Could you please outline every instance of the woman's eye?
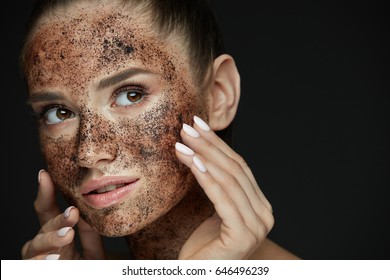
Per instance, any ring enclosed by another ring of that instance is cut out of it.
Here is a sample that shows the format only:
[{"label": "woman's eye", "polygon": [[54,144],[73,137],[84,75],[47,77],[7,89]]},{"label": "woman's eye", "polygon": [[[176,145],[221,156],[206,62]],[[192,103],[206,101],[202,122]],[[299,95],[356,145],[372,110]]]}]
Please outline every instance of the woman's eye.
[{"label": "woman's eye", "polygon": [[115,100],[115,105],[120,106],[126,106],[135,104],[141,101],[144,97],[144,93],[140,92],[136,90],[126,90],[121,92],[117,95],[117,96]]},{"label": "woman's eye", "polygon": [[45,114],[45,119],[48,124],[56,124],[64,121],[71,118],[75,117],[75,114],[71,111],[67,109],[63,108],[51,108],[53,109],[49,109]]}]

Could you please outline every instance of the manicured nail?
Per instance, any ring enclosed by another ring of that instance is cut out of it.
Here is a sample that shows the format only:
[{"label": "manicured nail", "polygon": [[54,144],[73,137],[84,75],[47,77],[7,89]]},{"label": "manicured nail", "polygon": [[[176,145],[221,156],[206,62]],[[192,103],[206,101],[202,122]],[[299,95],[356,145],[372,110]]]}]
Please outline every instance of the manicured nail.
[{"label": "manicured nail", "polygon": [[194,121],[202,130],[207,132],[211,130],[207,123],[200,118],[196,116],[193,117]]},{"label": "manicured nail", "polygon": [[186,124],[183,124],[183,129],[185,133],[192,137],[197,138],[201,135],[192,127]]},{"label": "manicured nail", "polygon": [[74,206],[71,206],[69,207],[65,210],[63,214],[64,216],[64,218],[68,218],[70,215],[71,210],[75,208]]},{"label": "manicured nail", "polygon": [[49,254],[51,255],[47,255],[45,258],[45,260],[57,260],[61,257],[60,256],[59,254]]},{"label": "manicured nail", "polygon": [[64,227],[57,231],[57,235],[60,237],[62,237],[66,236],[67,232],[72,228],[70,227]]},{"label": "manicured nail", "polygon": [[181,143],[177,142],[175,145],[176,150],[185,155],[189,156],[194,155],[194,151],[185,145]]},{"label": "manicured nail", "polygon": [[193,162],[198,169],[202,172],[203,172],[203,173],[207,171],[207,170],[202,161],[196,156],[193,157]]},{"label": "manicured nail", "polygon": [[38,174],[38,183],[40,183],[41,177],[42,172],[46,171],[43,169],[41,169]]}]

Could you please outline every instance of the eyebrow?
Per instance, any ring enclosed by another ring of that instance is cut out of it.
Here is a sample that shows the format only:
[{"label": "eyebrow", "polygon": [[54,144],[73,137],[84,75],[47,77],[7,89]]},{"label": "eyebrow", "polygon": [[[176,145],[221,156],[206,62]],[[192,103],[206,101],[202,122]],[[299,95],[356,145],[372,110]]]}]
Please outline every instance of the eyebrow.
[{"label": "eyebrow", "polygon": [[107,78],[102,79],[99,83],[97,89],[100,90],[104,89],[111,86],[121,82],[131,77],[132,76],[139,74],[150,74],[157,75],[157,73],[149,71],[144,69],[136,68],[132,68],[123,71],[112,76]]},{"label": "eyebrow", "polygon": [[[125,70],[110,77],[103,79],[99,81],[97,89],[102,90],[106,88],[121,82],[135,75],[140,74],[148,74],[159,75],[157,73],[143,69],[137,68],[131,68]],[[39,92],[31,95],[28,99],[26,103],[30,105],[37,102],[45,102],[57,100],[65,100],[65,98],[60,94],[53,92]]]},{"label": "eyebrow", "polygon": [[58,100],[64,100],[64,97],[57,93],[53,92],[39,92],[30,96],[27,101],[27,105],[31,105],[32,103]]}]

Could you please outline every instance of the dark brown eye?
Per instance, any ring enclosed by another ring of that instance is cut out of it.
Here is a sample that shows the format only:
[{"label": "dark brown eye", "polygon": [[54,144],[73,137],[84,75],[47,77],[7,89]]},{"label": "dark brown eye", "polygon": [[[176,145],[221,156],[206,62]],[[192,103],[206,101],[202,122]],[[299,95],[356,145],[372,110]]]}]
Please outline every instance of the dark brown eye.
[{"label": "dark brown eye", "polygon": [[135,90],[125,90],[127,91],[120,92],[117,96],[115,102],[116,105],[121,106],[125,106],[132,105],[139,102],[143,99],[144,95],[143,93]]},{"label": "dark brown eye", "polygon": [[48,124],[56,124],[62,122],[66,120],[74,117],[75,115],[73,112],[67,109],[63,108],[53,108],[49,110],[48,110],[45,115],[45,119]]},{"label": "dark brown eye", "polygon": [[127,95],[128,100],[135,103],[136,102],[140,101],[142,98],[142,94],[141,94],[137,92],[129,92]]}]

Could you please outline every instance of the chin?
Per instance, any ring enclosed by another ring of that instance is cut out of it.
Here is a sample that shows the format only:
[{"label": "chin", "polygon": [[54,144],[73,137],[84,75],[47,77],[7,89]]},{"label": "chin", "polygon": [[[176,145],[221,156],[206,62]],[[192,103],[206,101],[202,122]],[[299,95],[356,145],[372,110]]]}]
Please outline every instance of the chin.
[{"label": "chin", "polygon": [[111,237],[118,237],[130,235],[135,233],[141,230],[155,221],[159,217],[163,215],[163,213],[155,213],[154,215],[150,215],[146,217],[142,215],[138,214],[129,214],[132,212],[124,213],[120,213],[116,210],[105,209],[93,214],[89,213],[81,212],[82,217],[95,231],[104,236]]},{"label": "chin", "polygon": [[108,223],[103,223],[105,222],[98,223],[88,222],[93,229],[100,234],[107,237],[118,237],[130,235],[137,232],[142,229],[148,224],[147,222],[141,223],[127,223],[111,221]]}]

